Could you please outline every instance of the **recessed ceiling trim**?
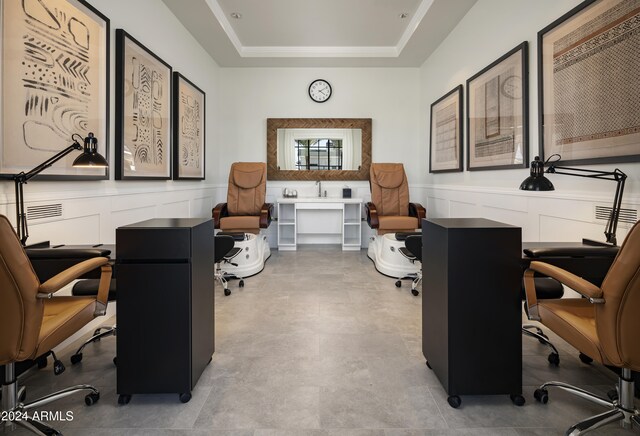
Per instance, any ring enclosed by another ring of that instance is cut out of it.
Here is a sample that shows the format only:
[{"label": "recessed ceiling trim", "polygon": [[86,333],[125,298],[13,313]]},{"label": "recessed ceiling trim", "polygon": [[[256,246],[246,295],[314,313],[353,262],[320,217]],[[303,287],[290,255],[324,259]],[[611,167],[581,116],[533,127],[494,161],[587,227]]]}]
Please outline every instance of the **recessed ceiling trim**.
[{"label": "recessed ceiling trim", "polygon": [[422,0],[416,11],[396,46],[371,47],[367,46],[347,47],[286,46],[243,46],[238,36],[235,32],[225,13],[217,0],[206,0],[207,4],[212,11],[219,23],[238,53],[240,57],[247,58],[273,57],[278,58],[324,58],[328,57],[343,58],[351,57],[362,58],[395,58],[399,56],[431,6],[435,0]]},{"label": "recessed ceiling trim", "polygon": [[364,46],[354,47],[320,47],[298,46],[283,46],[279,47],[267,46],[256,46],[254,47],[243,47],[239,52],[240,57],[302,57],[322,57],[320,58],[333,57],[339,58],[348,57],[398,57],[399,54],[396,47],[368,47]]},{"label": "recessed ceiling trim", "polygon": [[205,0],[207,4],[220,24],[222,28],[239,54],[241,55],[242,50],[243,46],[237,35],[233,29],[224,12],[219,4],[216,0]]},{"label": "recessed ceiling trim", "polygon": [[408,42],[411,38],[423,19],[427,12],[433,4],[435,0],[422,0],[413,16],[404,32],[396,46],[396,48],[398,55],[402,52]]}]

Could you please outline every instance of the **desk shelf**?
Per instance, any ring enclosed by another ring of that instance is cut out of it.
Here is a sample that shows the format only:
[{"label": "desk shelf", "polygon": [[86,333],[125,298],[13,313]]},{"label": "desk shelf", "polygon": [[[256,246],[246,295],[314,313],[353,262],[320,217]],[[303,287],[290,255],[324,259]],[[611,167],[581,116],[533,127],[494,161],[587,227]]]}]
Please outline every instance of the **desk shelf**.
[{"label": "desk shelf", "polygon": [[280,250],[295,250],[298,244],[315,244],[336,243],[342,245],[342,249],[346,251],[357,250],[361,249],[361,221],[362,199],[352,198],[283,198],[278,200],[278,246]]}]

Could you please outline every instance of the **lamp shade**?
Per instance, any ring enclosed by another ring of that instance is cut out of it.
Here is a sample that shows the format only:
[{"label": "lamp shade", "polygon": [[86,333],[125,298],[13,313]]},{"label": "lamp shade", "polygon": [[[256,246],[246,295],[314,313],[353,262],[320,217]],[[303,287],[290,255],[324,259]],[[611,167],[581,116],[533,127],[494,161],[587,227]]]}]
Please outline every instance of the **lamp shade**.
[{"label": "lamp shade", "polygon": [[72,165],[74,167],[84,167],[101,168],[108,167],[108,162],[102,155],[97,152],[97,138],[94,137],[93,133],[89,133],[87,137],[84,140],[84,146],[83,153],[75,159]]},{"label": "lamp shade", "polygon": [[544,164],[537,155],[531,163],[530,176],[525,179],[521,184],[519,189],[529,191],[551,191],[555,189],[551,181],[544,176]]}]

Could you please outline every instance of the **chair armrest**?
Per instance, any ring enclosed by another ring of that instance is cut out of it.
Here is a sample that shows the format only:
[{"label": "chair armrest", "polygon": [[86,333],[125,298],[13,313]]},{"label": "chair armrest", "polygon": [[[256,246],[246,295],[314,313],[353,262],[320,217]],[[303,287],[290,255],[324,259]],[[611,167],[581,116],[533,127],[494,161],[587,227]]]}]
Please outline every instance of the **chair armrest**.
[{"label": "chair armrest", "polygon": [[577,247],[550,247],[528,248],[524,249],[523,251],[526,256],[532,258],[538,258],[542,259],[546,257],[595,257],[614,258],[617,254],[620,247],[607,247],[585,246],[581,246]]},{"label": "chair armrest", "polygon": [[421,223],[422,219],[426,217],[426,210],[421,204],[417,203],[409,203],[409,216],[417,217],[418,219],[418,227],[416,228],[421,228]]},{"label": "chair armrest", "polygon": [[375,229],[379,228],[379,223],[377,211],[375,204],[371,202],[367,202],[365,205],[365,210],[366,214],[367,222],[370,228]]},{"label": "chair armrest", "polygon": [[554,279],[576,291],[593,303],[602,303],[604,302],[602,290],[598,287],[576,275],[556,266],[546,263],[537,261],[533,261],[530,265],[529,270],[543,274]]},{"label": "chair armrest", "polygon": [[81,262],[59,273],[40,285],[37,293],[47,295],[52,294],[58,291],[63,287],[90,271],[108,264],[109,259],[105,257],[96,257]]},{"label": "chair armrest", "polygon": [[214,228],[216,229],[220,228],[220,219],[223,217],[229,216],[228,215],[227,203],[220,203],[216,205],[212,211],[212,216],[214,223]]},{"label": "chair armrest", "polygon": [[264,203],[261,209],[260,215],[259,228],[268,228],[272,220],[273,212],[274,207],[272,203]]}]

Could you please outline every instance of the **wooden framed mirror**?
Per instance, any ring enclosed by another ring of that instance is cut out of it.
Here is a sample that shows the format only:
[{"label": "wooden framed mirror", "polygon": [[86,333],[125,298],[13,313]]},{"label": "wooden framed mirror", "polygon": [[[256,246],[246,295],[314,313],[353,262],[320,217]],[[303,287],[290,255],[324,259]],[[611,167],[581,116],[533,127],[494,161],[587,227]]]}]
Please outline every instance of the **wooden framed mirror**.
[{"label": "wooden framed mirror", "polygon": [[368,118],[342,118],[338,119],[322,118],[268,118],[267,123],[267,180],[301,180],[305,181],[326,180],[368,180],[371,161],[371,142],[372,120]]}]

